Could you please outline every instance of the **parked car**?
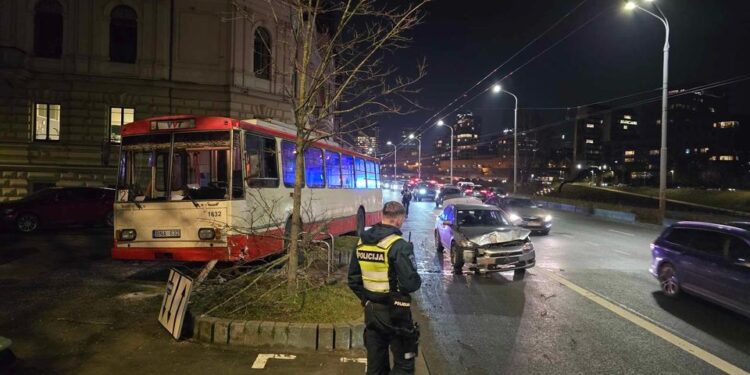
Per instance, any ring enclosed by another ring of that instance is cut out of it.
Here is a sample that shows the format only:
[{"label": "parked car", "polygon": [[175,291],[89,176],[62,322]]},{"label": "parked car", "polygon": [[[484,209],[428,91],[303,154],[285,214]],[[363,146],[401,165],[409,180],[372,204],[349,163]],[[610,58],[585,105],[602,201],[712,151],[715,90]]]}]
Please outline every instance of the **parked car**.
[{"label": "parked car", "polygon": [[503,198],[497,196],[486,199],[485,203],[493,205],[501,208],[508,214],[510,219],[517,225],[530,230],[534,233],[546,235],[550,232],[552,226],[553,218],[550,212],[544,209],[530,199],[522,198]]},{"label": "parked car", "polygon": [[33,232],[42,227],[64,227],[88,225],[113,225],[113,209],[115,193],[115,189],[87,187],[67,187],[65,188],[51,188],[38,191],[20,200],[0,203],[0,213],[3,224],[14,228],[22,232],[28,233]]},{"label": "parked car", "polygon": [[427,199],[435,201],[437,194],[437,190],[435,185],[430,183],[422,182],[417,184],[414,188],[412,192],[416,201],[422,201]]},{"label": "parked car", "polygon": [[[441,214],[437,218],[434,232],[436,248],[439,253],[449,248],[453,271],[460,274],[465,264],[472,270],[479,273],[509,271],[514,270],[514,279],[524,278],[525,269],[535,266],[535,254],[533,245],[529,237],[530,231],[526,229],[514,226],[499,208],[479,203],[475,204],[457,204],[447,203]],[[472,198],[457,198],[461,199],[474,199]]]},{"label": "parked car", "polygon": [[663,293],[669,297],[676,297],[685,292],[698,296],[750,317],[750,234],[747,230],[725,225],[699,222],[678,222],[665,230],[652,244],[652,260],[649,271],[659,282]]},{"label": "parked car", "polygon": [[457,198],[463,196],[462,191],[458,187],[451,185],[444,185],[440,190],[435,200],[435,204],[436,208],[443,204],[443,201],[453,198]]}]

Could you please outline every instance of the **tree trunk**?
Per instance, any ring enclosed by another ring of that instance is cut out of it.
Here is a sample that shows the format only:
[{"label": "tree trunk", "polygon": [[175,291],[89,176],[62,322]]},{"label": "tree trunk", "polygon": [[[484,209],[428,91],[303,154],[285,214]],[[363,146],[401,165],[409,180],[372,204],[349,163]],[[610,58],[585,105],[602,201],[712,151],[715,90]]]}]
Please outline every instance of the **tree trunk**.
[{"label": "tree trunk", "polygon": [[288,253],[288,271],[287,278],[288,280],[287,287],[290,292],[295,291],[297,286],[298,252],[299,245],[298,239],[303,230],[301,216],[301,191],[304,181],[304,152],[303,148],[304,142],[303,138],[297,137],[296,141],[295,170],[295,181],[293,193],[293,202],[291,223],[291,228],[288,239],[285,239],[289,242]]}]

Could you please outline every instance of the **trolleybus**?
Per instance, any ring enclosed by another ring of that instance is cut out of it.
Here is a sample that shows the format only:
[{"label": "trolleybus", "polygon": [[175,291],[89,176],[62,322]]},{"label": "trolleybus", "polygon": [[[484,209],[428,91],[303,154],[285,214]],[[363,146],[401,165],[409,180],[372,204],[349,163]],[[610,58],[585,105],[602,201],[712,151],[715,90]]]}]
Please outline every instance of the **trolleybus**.
[{"label": "trolleybus", "polygon": [[[255,260],[283,250],[284,233],[288,233],[291,219],[295,166],[294,127],[282,123],[258,120],[237,120],[232,118],[182,115],[151,118],[130,123],[123,127],[114,215],[114,241],[112,255],[115,259],[204,261],[216,259],[222,261]],[[310,146],[304,154],[304,186],[302,190],[303,224],[306,229],[324,223],[326,232],[335,235],[363,230],[381,219],[382,193],[379,187],[380,169],[376,159],[355,153],[329,141],[320,141]]]}]

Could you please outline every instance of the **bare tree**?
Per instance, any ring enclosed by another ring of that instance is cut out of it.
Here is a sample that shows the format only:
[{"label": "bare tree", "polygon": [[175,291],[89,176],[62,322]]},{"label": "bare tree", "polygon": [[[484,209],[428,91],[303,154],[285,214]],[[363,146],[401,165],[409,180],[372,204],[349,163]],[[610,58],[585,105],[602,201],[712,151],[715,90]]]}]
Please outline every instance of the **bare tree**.
[{"label": "bare tree", "polygon": [[[315,142],[356,133],[374,125],[378,116],[411,113],[419,107],[412,98],[418,91],[413,85],[425,75],[425,66],[423,62],[416,64],[416,71],[412,77],[406,77],[387,62],[388,55],[407,47],[410,41],[408,32],[421,22],[425,5],[431,0],[399,1],[335,0],[267,0],[273,10],[276,23],[290,25],[292,35],[279,43],[285,43],[290,61],[277,62],[292,66],[285,97],[292,109],[296,131],[295,164],[296,168],[290,236],[294,240],[302,233],[301,190],[304,180],[303,170],[305,150]],[[298,268],[297,241],[288,241],[288,287],[295,288]]]}]

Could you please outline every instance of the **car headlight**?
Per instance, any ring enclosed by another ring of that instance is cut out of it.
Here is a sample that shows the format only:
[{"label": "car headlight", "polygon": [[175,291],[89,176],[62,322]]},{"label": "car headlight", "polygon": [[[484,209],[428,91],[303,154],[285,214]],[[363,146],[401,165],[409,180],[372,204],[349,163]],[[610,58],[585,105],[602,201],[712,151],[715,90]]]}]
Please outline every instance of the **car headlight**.
[{"label": "car headlight", "polygon": [[528,242],[525,242],[522,248],[523,253],[527,253],[535,249],[531,241],[526,241]]},{"label": "car headlight", "polygon": [[544,219],[545,222],[551,222],[552,220],[552,216],[550,215],[546,215]]},{"label": "car headlight", "polygon": [[521,220],[521,218],[517,215],[513,213],[510,213],[508,217],[511,222],[516,222]]},{"label": "car headlight", "polygon": [[211,240],[215,238],[216,236],[216,231],[212,228],[200,228],[198,232],[198,235],[199,239],[204,240]]},{"label": "car headlight", "polygon": [[458,241],[458,245],[465,248],[476,247],[476,244],[471,241],[465,239],[463,240]]},{"label": "car headlight", "polygon": [[427,190],[426,192],[426,189],[420,189],[419,192],[421,194],[426,194]]},{"label": "car headlight", "polygon": [[118,239],[122,241],[132,241],[136,239],[137,235],[136,230],[134,229],[123,229],[119,231],[119,234]]}]

